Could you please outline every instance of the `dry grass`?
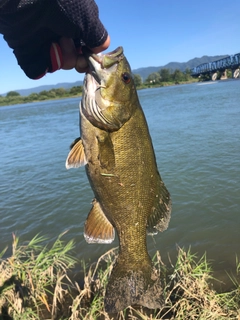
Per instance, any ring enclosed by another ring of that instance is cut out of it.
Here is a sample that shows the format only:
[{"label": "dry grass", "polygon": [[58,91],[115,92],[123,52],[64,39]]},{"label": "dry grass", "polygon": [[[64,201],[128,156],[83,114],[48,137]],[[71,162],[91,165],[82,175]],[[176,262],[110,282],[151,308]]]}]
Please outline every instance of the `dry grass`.
[{"label": "dry grass", "polygon": [[[78,282],[74,282],[69,277],[69,273],[75,262],[70,254],[73,249],[73,242],[64,243],[61,235],[49,249],[45,244],[47,239],[37,236],[27,244],[20,244],[18,238],[13,237],[12,253],[10,257],[3,259],[4,251],[0,255],[0,319],[22,319],[42,319],[77,320],[84,319],[93,320],[102,319],[111,320],[140,319],[144,320],[157,319],[200,319],[205,320],[240,319],[240,285],[236,279],[231,279],[235,285],[235,291],[218,294],[211,286],[212,274],[211,269],[205,255],[199,260],[189,251],[178,248],[177,253],[178,257],[176,264],[169,269],[164,265],[158,251],[153,259],[153,263],[161,278],[165,297],[165,306],[160,310],[150,310],[137,306],[129,307],[112,318],[104,311],[104,298],[105,290],[117,253],[117,249],[113,249],[104,254],[98,261],[87,268],[83,262],[84,276],[84,284],[82,289]],[[240,265],[237,260],[237,272],[240,272]]]},{"label": "dry grass", "polygon": [[225,294],[220,295],[212,288],[211,283],[212,278],[211,273],[211,268],[204,255],[200,260],[189,251],[185,251],[179,248],[178,249],[178,257],[176,265],[172,266],[173,271],[169,278],[171,279],[165,289],[166,294],[166,300],[165,313],[162,309],[159,314],[163,319],[213,319],[240,319],[240,314],[238,310],[240,305],[237,302],[232,304],[230,309],[227,301],[229,297]]},{"label": "dry grass", "polygon": [[[19,239],[13,235],[12,254],[10,257],[0,260],[0,319],[36,319],[43,319],[47,313],[49,319],[55,319],[60,304],[61,307],[66,292],[68,292],[67,287],[69,280],[67,273],[70,268],[74,265],[75,261],[68,253],[74,248],[72,240],[66,244],[61,240],[61,234],[50,249],[43,244],[47,242],[44,237],[36,236],[28,244],[19,244]],[[0,255],[1,258],[6,250],[4,250]]]}]

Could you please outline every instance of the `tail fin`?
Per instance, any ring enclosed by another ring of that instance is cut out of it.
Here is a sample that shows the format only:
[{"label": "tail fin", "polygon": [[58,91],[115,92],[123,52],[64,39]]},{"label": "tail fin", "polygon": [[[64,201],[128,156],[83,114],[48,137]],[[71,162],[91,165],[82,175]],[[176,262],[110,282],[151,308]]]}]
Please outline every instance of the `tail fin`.
[{"label": "tail fin", "polygon": [[138,271],[128,271],[120,269],[117,264],[113,269],[106,290],[105,298],[104,303],[105,307],[105,311],[111,314],[116,313],[124,309],[129,306],[134,305],[139,305],[144,306],[150,309],[160,308],[164,305],[164,300],[162,296],[162,290],[159,277],[156,274],[152,267],[145,270],[140,266]]}]

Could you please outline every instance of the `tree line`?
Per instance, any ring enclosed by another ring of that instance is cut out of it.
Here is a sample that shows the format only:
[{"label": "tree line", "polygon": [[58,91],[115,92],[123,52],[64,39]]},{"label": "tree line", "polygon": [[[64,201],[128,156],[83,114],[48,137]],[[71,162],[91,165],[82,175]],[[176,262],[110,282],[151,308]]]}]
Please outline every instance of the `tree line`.
[{"label": "tree line", "polygon": [[[6,96],[0,96],[0,106],[10,105],[24,103],[41,101],[54,99],[58,99],[70,97],[81,96],[83,88],[82,86],[75,86],[69,89],[60,88],[54,89],[41,91],[40,93],[33,93],[27,96],[21,96],[17,91],[11,91],[6,94]],[[146,88],[154,86],[160,86],[190,82],[195,80],[191,77],[191,73],[190,69],[186,69],[185,73],[177,69],[173,71],[170,69],[164,68],[156,72],[150,74],[144,82],[142,78],[139,74],[134,74],[134,80],[135,84],[138,89],[142,88]]]},{"label": "tree line", "polygon": [[82,86],[74,86],[73,88],[67,89],[62,88],[52,89],[48,91],[44,90],[38,93],[33,93],[27,96],[21,96],[18,92],[14,91],[11,91],[7,93],[5,97],[1,96],[0,97],[0,106],[4,106],[9,105],[24,103],[42,101],[47,100],[64,98],[77,96],[81,96],[82,92]]},{"label": "tree line", "polygon": [[187,68],[184,72],[178,69],[172,70],[167,68],[163,68],[159,70],[159,71],[151,73],[146,79],[147,80],[143,81],[141,76],[137,74],[134,75],[134,80],[137,87],[144,86],[164,85],[171,84],[176,84],[189,82],[194,81],[194,79],[191,75],[191,70]]}]

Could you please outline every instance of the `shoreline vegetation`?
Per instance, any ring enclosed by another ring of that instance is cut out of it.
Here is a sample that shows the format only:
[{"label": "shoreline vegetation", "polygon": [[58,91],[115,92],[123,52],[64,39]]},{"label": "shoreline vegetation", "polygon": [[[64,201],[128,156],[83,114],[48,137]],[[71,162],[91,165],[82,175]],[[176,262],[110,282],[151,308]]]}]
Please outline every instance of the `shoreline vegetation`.
[{"label": "shoreline vegetation", "polygon": [[[117,248],[110,250],[100,257],[98,261],[90,265],[77,261],[74,257],[74,241],[64,242],[64,234],[61,234],[52,245],[48,246],[46,237],[38,235],[28,242],[21,243],[17,237],[13,234],[12,251],[6,258],[7,248],[0,253],[0,319],[28,320],[33,319],[75,320],[82,319],[95,320],[102,319],[109,320],[140,319],[144,320],[165,319],[204,319],[219,320],[240,319],[240,284],[236,278],[231,278],[234,289],[229,292],[218,292],[214,290],[212,284],[213,279],[211,266],[207,260],[206,254],[200,259],[189,250],[178,248],[176,252],[177,260],[174,266],[171,262],[169,268],[164,264],[158,250],[153,258],[153,264],[161,280],[165,304],[161,309],[151,310],[138,306],[129,307],[115,315],[110,316],[104,310],[104,295],[107,282],[117,256]],[[83,272],[82,278],[73,274],[73,267],[77,265],[82,268]],[[240,264],[237,260],[236,270],[238,275],[240,272]]]},{"label": "shoreline vegetation", "polygon": [[[80,97],[82,94],[83,86],[74,86],[68,90],[63,88],[54,89],[41,91],[40,93],[33,93],[27,96],[21,96],[18,92],[14,91],[8,92],[6,96],[0,96],[0,106],[6,106],[18,104],[23,104],[27,103],[45,101],[59,99],[67,98]],[[191,76],[191,72],[189,68],[184,72],[177,69],[173,71],[169,69],[162,69],[158,71],[160,72],[155,72],[149,75],[147,79],[143,83],[143,81],[140,75],[134,73],[134,81],[138,90],[142,89],[158,87],[169,86],[180,84],[187,84],[200,81],[192,77]]]},{"label": "shoreline vegetation", "polygon": [[[191,76],[191,71],[188,67],[184,72],[178,69],[173,70],[171,69],[164,68],[152,73],[143,81],[142,77],[138,74],[133,74],[134,80],[137,90],[160,87],[171,86],[182,84],[189,84],[199,82],[210,81],[211,79],[209,75],[202,75],[198,78]],[[36,102],[45,101],[68,98],[81,97],[83,88],[82,86],[74,86],[70,89],[60,88],[48,90],[44,90],[38,93],[33,93],[27,96],[22,96],[16,91],[11,91],[6,94],[6,96],[0,96],[0,106],[8,106],[18,104],[22,104]],[[227,70],[227,78],[231,78],[231,70]],[[219,71],[216,80],[220,80],[221,74]]]}]

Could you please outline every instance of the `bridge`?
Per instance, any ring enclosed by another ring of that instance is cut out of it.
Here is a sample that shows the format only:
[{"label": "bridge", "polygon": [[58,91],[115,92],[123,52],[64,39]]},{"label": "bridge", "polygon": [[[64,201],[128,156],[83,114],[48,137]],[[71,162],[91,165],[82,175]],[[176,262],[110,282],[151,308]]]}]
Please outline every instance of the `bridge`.
[{"label": "bridge", "polygon": [[192,69],[191,70],[191,75],[194,77],[199,77],[202,75],[209,75],[213,81],[217,79],[218,73],[219,71],[220,73],[220,80],[227,79],[227,71],[229,68],[232,72],[232,78],[238,78],[239,76],[240,70],[239,72],[240,64],[240,53],[237,54],[228,56],[219,60],[208,63],[204,63]]}]

